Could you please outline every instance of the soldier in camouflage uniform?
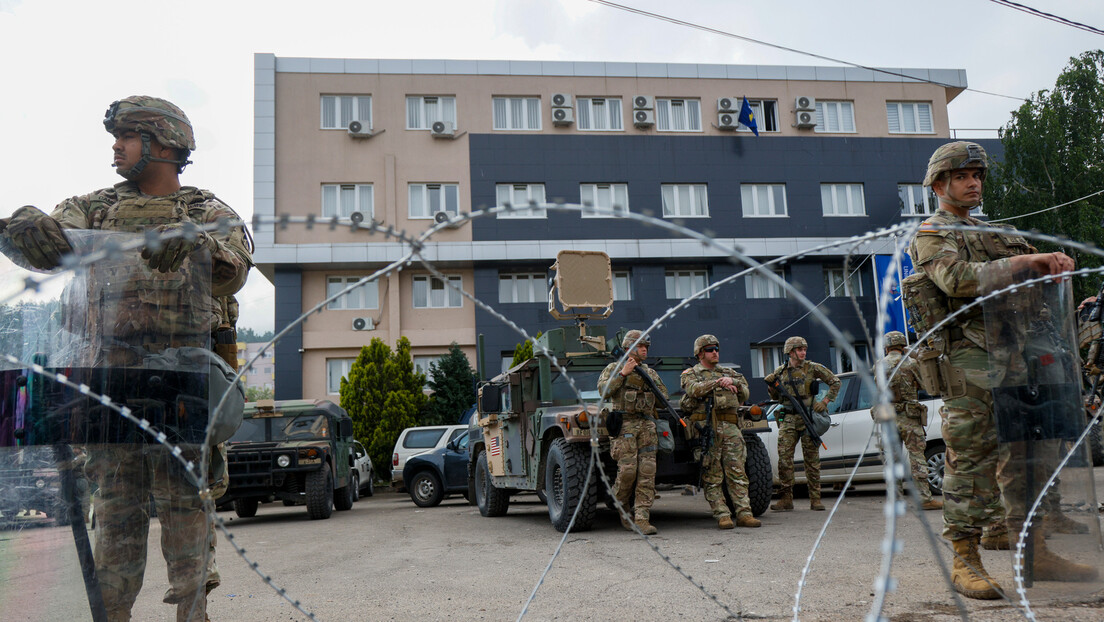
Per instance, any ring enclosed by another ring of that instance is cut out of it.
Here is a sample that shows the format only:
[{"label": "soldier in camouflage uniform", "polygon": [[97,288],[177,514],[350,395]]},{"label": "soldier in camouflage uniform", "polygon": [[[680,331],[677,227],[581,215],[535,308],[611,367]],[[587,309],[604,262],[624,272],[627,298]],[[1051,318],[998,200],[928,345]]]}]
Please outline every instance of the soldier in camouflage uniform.
[{"label": "soldier in camouflage uniform", "polygon": [[[991,389],[1007,369],[995,375],[990,368],[982,310],[978,306],[956,317],[942,335],[951,368],[963,371],[966,383],[964,396],[944,400],[942,434],[947,446],[944,483],[944,537],[952,541],[956,555],[951,576],[956,590],[971,598],[998,599],[1000,587],[981,565],[978,547],[983,526],[993,522],[994,495],[999,486],[1010,531],[1018,532],[1026,512],[1022,497],[1011,490],[1017,484],[1001,474],[1010,444],[998,444]],[[940,208],[922,224],[908,251],[918,273],[932,280],[948,310],[954,312],[984,294],[1025,279],[1073,270],[1074,261],[1062,252],[1040,254],[1021,237],[994,230],[992,234],[933,228],[929,225],[964,225],[987,228],[987,223],[969,216],[970,209],[980,204],[988,161],[984,149],[975,143],[957,141],[942,146],[931,155],[924,181],[939,196]],[[1060,558],[1048,551],[1042,538],[1035,539],[1034,576],[1036,580],[1090,580],[1096,576],[1095,569]]]},{"label": "soldier in camouflage uniform", "polygon": [[[719,342],[715,336],[707,334],[697,338],[694,343],[694,354],[699,360],[698,364],[682,373],[680,383],[685,395],[680,405],[684,411],[691,413],[690,421],[712,427],[712,443],[704,457],[702,479],[705,485],[705,496],[721,529],[732,529],[734,525],[722,488],[726,484],[737,513],[735,526],[752,528],[760,527],[761,522],[753,516],[748,497],[748,478],[745,471],[746,447],[739,423],[738,407],[749,398],[750,391],[745,377],[731,368],[719,366]],[[712,411],[707,422],[707,402],[712,398]]]},{"label": "soldier in camouflage uniform", "polygon": [[[780,482],[780,499],[770,507],[775,511],[788,511],[793,509],[794,462],[795,446],[800,439],[810,498],[810,509],[816,511],[826,510],[821,500],[819,447],[807,433],[803,419],[784,395],[782,391],[793,395],[806,406],[818,412],[826,412],[828,404],[837,397],[841,384],[840,380],[827,368],[817,363],[805,360],[807,353],[807,342],[801,337],[794,336],[787,339],[782,350],[789,360],[764,378],[771,398],[780,402],[782,407],[779,411],[778,453],[779,459],[778,474]],[[829,390],[823,399],[816,401],[813,386],[818,380],[829,384]]]},{"label": "soldier in camouflage uniform", "polygon": [[[658,446],[656,423],[658,399],[635,371],[648,375],[667,399],[668,393],[658,374],[644,363],[651,341],[646,337],[641,339],[642,331],[630,329],[623,338],[622,347],[627,350],[639,339],[639,343],[632,349],[623,367],[617,371],[617,362],[611,363],[603,370],[597,385],[598,391],[609,404],[610,409],[621,414],[623,424],[619,434],[611,440],[610,455],[618,462],[618,470],[612,492],[625,510],[629,512],[629,497],[635,493],[634,523],[646,535],[656,534],[657,530],[650,522],[650,510],[655,497],[656,453]],[[621,525],[632,531],[632,526],[623,516]]]},{"label": "soldier in camouflage uniform", "polygon": [[907,344],[905,336],[901,331],[892,331],[885,336],[885,374],[894,374],[890,380],[890,388],[893,394],[892,404],[896,415],[896,424],[900,440],[908,452],[912,476],[922,501],[924,510],[934,510],[943,508],[942,500],[933,499],[928,481],[928,470],[925,456],[926,438],[927,407],[919,402],[918,395],[921,384],[918,366],[914,360],[903,356],[904,349]]},{"label": "soldier in camouflage uniform", "polygon": [[[1,223],[3,248],[16,250],[32,268],[47,270],[59,267],[61,257],[72,251],[62,229],[85,229],[139,233],[187,232],[146,248],[141,257],[158,273],[176,273],[189,255],[202,247],[211,252],[211,301],[198,301],[188,321],[207,329],[193,338],[165,343],[165,337],[154,333],[128,336],[128,341],[151,355],[173,347],[223,345],[217,352],[229,361],[228,335],[220,335],[231,323],[226,311],[237,304],[228,299],[244,285],[252,260],[252,245],[243,226],[235,225],[204,232],[195,230],[194,225],[240,221],[239,215],[208,191],[181,185],[179,178],[195,145],[192,125],[182,110],[164,99],[135,95],[111,104],[104,119],[105,129],[115,137],[113,166],[127,181],[61,202],[49,216],[32,206],[23,207]],[[144,577],[149,520],[147,499],[152,492],[162,529],[162,549],[166,560],[170,586],[163,601],[177,605],[177,620],[205,620],[207,594],[218,582],[213,560],[214,539],[202,503],[203,493],[185,479],[182,465],[161,445],[90,446],[87,471],[100,484],[96,511],[98,518],[94,557],[109,620],[127,621]],[[212,487],[225,486],[217,470],[221,449],[213,448]],[[109,364],[133,364],[115,348],[105,356]],[[183,458],[194,462],[201,454],[201,446],[183,445]],[[136,291],[143,304],[152,299]],[[149,312],[156,314],[156,301]]]}]

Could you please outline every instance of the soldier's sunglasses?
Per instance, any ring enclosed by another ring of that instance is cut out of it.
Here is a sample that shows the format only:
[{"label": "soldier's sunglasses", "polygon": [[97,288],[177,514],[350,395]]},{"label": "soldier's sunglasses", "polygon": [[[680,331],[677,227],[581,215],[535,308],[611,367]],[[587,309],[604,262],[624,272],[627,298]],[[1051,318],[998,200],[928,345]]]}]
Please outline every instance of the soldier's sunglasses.
[{"label": "soldier's sunglasses", "polygon": [[702,351],[711,353],[714,352],[719,352],[719,347],[717,346],[708,346],[702,348]]}]

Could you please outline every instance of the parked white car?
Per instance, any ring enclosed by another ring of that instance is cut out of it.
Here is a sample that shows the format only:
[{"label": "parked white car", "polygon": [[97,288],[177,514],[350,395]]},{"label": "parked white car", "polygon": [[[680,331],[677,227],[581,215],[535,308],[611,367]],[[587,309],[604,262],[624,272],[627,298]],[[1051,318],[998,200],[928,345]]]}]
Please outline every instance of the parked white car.
[{"label": "parked white car", "polygon": [[354,479],[354,500],[358,500],[361,496],[369,497],[374,495],[374,470],[371,459],[363,445],[358,441],[354,441],[354,461],[352,470]]},{"label": "parked white car", "polygon": [[393,450],[391,478],[392,485],[397,487],[400,491],[404,490],[403,477],[403,469],[407,459],[413,456],[430,451],[436,448],[445,447],[449,441],[461,434],[466,433],[468,429],[468,425],[442,425],[438,426],[423,426],[407,428],[400,433]]},{"label": "parked white car", "polygon": [[[852,483],[884,483],[883,460],[875,439],[870,438],[874,423],[870,414],[873,391],[866,389],[857,373],[851,372],[838,375],[842,384],[838,396],[828,407],[832,424],[822,439],[827,448],[822,446],[820,452],[822,484],[841,484],[846,482],[857,461],[860,465]],[[929,471],[928,478],[933,494],[941,494],[944,468],[945,445],[941,435],[941,399],[934,399],[921,395],[923,404],[928,408],[927,445],[925,453]],[[778,428],[772,414],[781,407],[776,405],[768,413],[771,430],[764,439],[770,454],[775,486],[779,484],[778,473]],[[799,443],[795,451],[795,484],[806,484],[805,470]],[[822,384],[817,399],[821,399],[828,392],[828,387]]]}]

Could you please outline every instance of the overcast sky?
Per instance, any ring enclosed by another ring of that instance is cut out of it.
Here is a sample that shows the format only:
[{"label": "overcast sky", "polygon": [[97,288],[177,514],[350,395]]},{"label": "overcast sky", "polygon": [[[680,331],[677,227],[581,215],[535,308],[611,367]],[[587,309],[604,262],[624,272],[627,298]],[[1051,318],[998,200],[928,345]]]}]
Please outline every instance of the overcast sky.
[{"label": "overcast sky", "polygon": [[[177,1],[0,0],[0,217],[28,203],[48,211],[62,199],[121,181],[111,167],[111,142],[100,122],[110,102],[135,93],[162,96],[183,107],[196,127],[197,149],[182,182],[211,189],[248,220],[252,213],[253,53],[301,57],[615,61],[737,64],[832,65],[824,61],[628,13],[584,0],[468,0],[391,2]],[[1104,37],[1012,10],[987,0],[860,1],[767,3],[732,0],[622,0],[622,4],[772,43],[872,67],[965,68],[970,87],[1020,97],[1051,86],[1072,55],[1104,47]],[[1006,123],[1017,101],[967,91],[950,104],[951,128],[996,128]],[[262,331],[272,329],[273,288],[255,271],[242,294],[242,325]],[[1022,0],[1025,4],[1098,28],[1104,28],[1104,1]]]}]

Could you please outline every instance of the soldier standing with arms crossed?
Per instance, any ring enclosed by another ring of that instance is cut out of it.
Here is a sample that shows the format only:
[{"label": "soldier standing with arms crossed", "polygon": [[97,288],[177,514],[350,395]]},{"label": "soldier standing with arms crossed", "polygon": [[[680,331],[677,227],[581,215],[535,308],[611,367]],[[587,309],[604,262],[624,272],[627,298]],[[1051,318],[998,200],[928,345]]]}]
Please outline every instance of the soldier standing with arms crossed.
[{"label": "soldier standing with arms crossed", "polygon": [[[825,412],[828,404],[837,397],[841,384],[840,380],[828,369],[822,365],[806,360],[807,343],[803,337],[794,336],[787,339],[782,352],[789,357],[788,361],[764,378],[771,398],[781,402],[778,440],[780,499],[770,507],[775,511],[788,511],[793,509],[794,461],[795,446],[800,437],[810,499],[810,509],[816,511],[826,510],[821,500],[819,448],[807,432],[801,416],[787,399],[781,399],[787,392],[817,412]],[[829,384],[829,391],[821,401],[815,401],[815,392],[811,387],[819,380]]]},{"label": "soldier standing with arms crossed", "polygon": [[[644,363],[651,342],[646,336],[641,340],[642,330],[629,330],[622,341],[622,348],[631,350],[624,366],[615,372],[618,362],[610,363],[602,372],[597,387],[601,396],[610,403],[610,410],[622,417],[621,430],[611,440],[610,454],[619,463],[613,493],[626,512],[630,512],[629,499],[635,490],[634,523],[647,536],[659,532],[650,522],[650,511],[655,495],[656,456],[658,441],[655,419],[657,415],[656,403],[658,399],[640,376],[641,372],[647,374],[667,399],[667,391],[658,374]],[[622,526],[631,531],[633,526],[623,517]]]},{"label": "soldier standing with arms crossed", "polygon": [[[745,378],[733,369],[719,366],[719,342],[715,336],[707,334],[697,338],[694,343],[694,354],[699,360],[698,364],[682,373],[680,381],[684,394],[683,410],[692,413],[690,419],[696,423],[704,422],[713,429],[713,440],[703,460],[702,480],[705,484],[705,495],[720,529],[732,529],[734,524],[724,497],[723,487],[726,483],[737,514],[735,526],[754,528],[762,525],[753,515],[748,498],[748,478],[745,470],[746,448],[739,422],[738,407],[749,398],[750,392]],[[707,413],[707,402],[713,400],[711,413]]]}]

